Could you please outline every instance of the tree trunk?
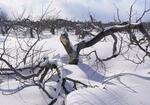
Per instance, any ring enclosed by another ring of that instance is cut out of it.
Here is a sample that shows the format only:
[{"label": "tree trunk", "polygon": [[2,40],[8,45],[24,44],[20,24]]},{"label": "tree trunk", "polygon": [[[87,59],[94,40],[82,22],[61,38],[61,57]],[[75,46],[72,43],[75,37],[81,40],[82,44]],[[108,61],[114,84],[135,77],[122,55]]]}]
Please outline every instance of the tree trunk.
[{"label": "tree trunk", "polygon": [[31,38],[34,38],[33,32],[33,28],[30,28],[30,34]]}]

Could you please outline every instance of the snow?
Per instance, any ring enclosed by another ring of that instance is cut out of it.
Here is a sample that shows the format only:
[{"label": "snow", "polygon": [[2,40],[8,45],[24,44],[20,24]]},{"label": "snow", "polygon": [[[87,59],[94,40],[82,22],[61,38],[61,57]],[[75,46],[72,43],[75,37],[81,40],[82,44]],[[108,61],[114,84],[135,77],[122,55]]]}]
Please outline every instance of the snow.
[{"label": "snow", "polygon": [[[48,62],[57,64],[61,70],[62,77],[68,77],[77,80],[92,86],[87,88],[83,88],[74,91],[68,94],[65,98],[65,105],[150,105],[150,99],[149,101],[150,93],[150,76],[149,71],[150,65],[148,61],[143,64],[139,65],[134,64],[129,61],[125,60],[120,56],[109,61],[105,62],[106,67],[106,71],[102,68],[94,69],[97,68],[91,65],[95,63],[95,59],[94,55],[91,55],[91,59],[87,61],[86,57],[81,58],[79,65],[68,65],[67,62],[68,57],[66,52],[61,43],[59,39],[60,34],[39,41],[38,46],[43,45],[43,50],[50,50],[50,53],[43,54],[46,58],[45,62],[41,65],[47,64]],[[10,95],[4,95],[1,91],[0,96],[0,105],[47,105],[51,100],[37,87],[31,86],[26,88],[22,90],[17,93]],[[112,54],[112,42],[99,42],[93,46],[85,49],[81,51],[81,55],[83,54],[87,54],[92,51],[96,50],[100,58],[106,58]],[[1,77],[2,83],[0,84],[0,88],[7,89],[13,89],[19,85],[20,87],[20,84],[14,80],[8,80]],[[6,46],[13,48],[17,47],[17,40],[13,37],[9,37]],[[81,40],[78,40],[76,36],[72,33],[68,33],[70,40],[73,45],[77,44]],[[65,97],[61,96],[58,102],[54,105],[61,105],[62,101]],[[55,94],[56,98],[61,90],[61,86],[57,86],[57,92],[59,92]],[[19,41],[28,40],[28,38],[25,39],[19,38]],[[5,39],[1,35],[0,42],[1,42]],[[50,85],[55,83],[46,83]],[[54,94],[53,92],[50,93]],[[24,47],[24,45],[21,46]]]},{"label": "snow", "polygon": [[26,88],[20,92],[17,93],[12,95],[2,95],[2,94],[1,92],[0,101],[1,105],[47,105],[49,103],[48,98],[45,94],[43,94],[41,90],[38,89],[40,88],[34,87],[28,87],[30,88]]},{"label": "snow", "polygon": [[150,78],[146,79],[146,77],[139,77],[138,75],[134,75],[135,74],[131,75],[126,75],[120,78],[120,81],[123,83],[119,83],[116,81],[111,82],[107,84],[106,84],[104,89],[100,88],[93,88],[83,89],[76,91],[73,92],[68,95],[66,100],[66,104],[69,105],[148,105],[150,104],[149,97],[150,90],[148,88],[150,85]]}]

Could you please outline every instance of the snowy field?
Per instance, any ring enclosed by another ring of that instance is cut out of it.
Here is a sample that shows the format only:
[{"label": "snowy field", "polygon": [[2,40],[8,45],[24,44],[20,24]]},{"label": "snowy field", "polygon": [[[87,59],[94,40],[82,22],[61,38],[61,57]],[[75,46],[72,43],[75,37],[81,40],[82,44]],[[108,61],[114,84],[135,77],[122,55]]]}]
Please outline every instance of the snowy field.
[{"label": "snowy field", "polygon": [[[85,57],[81,56],[80,61],[78,65],[71,65],[67,64],[67,54],[63,46],[60,41],[60,34],[57,35],[46,38],[40,40],[38,44],[39,46],[42,45],[44,50],[50,50],[50,53],[46,53],[43,55],[49,56],[49,60],[56,61],[61,70],[62,77],[68,77],[82,82],[87,84],[91,86],[86,88],[81,88],[70,93],[65,97],[59,97],[59,101],[54,104],[57,105],[61,105],[65,99],[65,105],[150,105],[150,99],[149,101],[150,93],[150,65],[149,61],[144,61],[146,62],[138,65],[126,60],[121,56],[115,58],[108,61],[104,62],[105,66],[105,69],[99,65],[98,69],[95,64],[95,58],[93,54],[89,60]],[[7,93],[0,91],[0,105],[48,105],[50,99],[37,87],[33,87],[31,86],[20,91],[14,94],[8,95]],[[81,55],[86,54],[94,50],[96,50],[100,58],[104,58],[111,55],[112,51],[112,44],[111,40],[106,42],[99,42],[93,46],[89,48],[84,49],[81,51]],[[6,78],[0,77],[0,89],[4,89],[7,90],[15,88],[19,86],[19,82]],[[18,45],[16,37],[8,37],[8,39],[5,45],[11,48],[17,49]],[[73,33],[69,33],[69,37],[72,43],[75,44],[82,40],[78,38]],[[18,38],[19,41],[28,40],[31,38]],[[0,43],[4,42],[4,37],[0,36]],[[30,40],[34,41],[37,39],[32,39]],[[134,60],[136,57],[133,56]],[[23,47],[23,41],[22,44]],[[12,52],[13,53],[16,51]]]}]

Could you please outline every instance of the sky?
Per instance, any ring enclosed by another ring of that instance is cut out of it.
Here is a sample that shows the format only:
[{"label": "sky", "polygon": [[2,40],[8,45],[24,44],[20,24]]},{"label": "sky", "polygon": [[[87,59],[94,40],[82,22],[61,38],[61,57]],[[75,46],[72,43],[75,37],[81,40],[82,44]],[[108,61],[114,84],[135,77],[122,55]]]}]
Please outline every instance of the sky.
[{"label": "sky", "polygon": [[[73,20],[82,20],[86,21],[89,20],[89,14],[92,14],[95,19],[101,21],[106,22],[113,21],[116,17],[117,11],[116,13],[116,8],[119,8],[120,19],[124,21],[127,21],[129,17],[129,13],[130,7],[133,3],[135,0],[0,0],[0,4],[1,10],[5,10],[10,17],[14,17],[21,16],[24,10],[24,17],[29,16],[29,14],[31,18],[40,18],[44,12],[48,9],[47,13],[50,15],[47,15],[53,17],[57,18],[56,17]],[[150,0],[146,0],[146,2],[145,4],[145,0],[136,0],[136,3],[135,4],[133,8],[133,20],[137,19],[141,15],[145,8],[148,9],[150,8]],[[150,12],[142,19],[145,21],[149,21],[150,19]]]}]

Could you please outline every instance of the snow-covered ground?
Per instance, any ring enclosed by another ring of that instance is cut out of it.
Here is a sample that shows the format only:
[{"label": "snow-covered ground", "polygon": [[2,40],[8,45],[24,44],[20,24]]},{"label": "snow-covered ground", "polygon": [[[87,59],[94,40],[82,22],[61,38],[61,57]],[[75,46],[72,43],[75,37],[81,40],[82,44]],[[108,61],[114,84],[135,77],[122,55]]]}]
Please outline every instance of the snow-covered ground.
[{"label": "snow-covered ground", "polygon": [[[94,66],[95,59],[93,54],[92,58],[88,62],[85,57],[81,57],[79,65],[67,65],[67,54],[61,43],[59,39],[60,35],[56,35],[39,41],[38,46],[43,45],[43,50],[50,50],[51,53],[45,53],[50,59],[56,61],[61,68],[62,76],[65,77],[69,77],[73,79],[78,80],[91,86],[91,87],[79,89],[68,94],[65,98],[65,105],[150,105],[150,99],[149,101],[150,93],[150,88],[149,90],[150,84],[150,65],[148,61],[143,64],[138,65],[124,59],[120,56],[109,61],[104,62],[106,66],[106,71],[100,66],[97,70]],[[46,105],[50,102],[48,98],[38,87],[28,87],[17,93],[10,95],[6,95],[4,91],[0,93],[0,105]],[[104,58],[111,55],[112,51],[112,41],[108,42],[99,42],[95,45],[89,48],[87,48],[81,51],[81,55],[86,54],[93,50],[96,50],[100,58]],[[11,89],[20,85],[16,81],[8,79],[3,80],[3,78],[1,78],[0,88]],[[15,37],[9,37],[6,46],[8,45],[15,48],[17,41]],[[79,39],[71,33],[70,32],[69,36],[72,43],[74,44],[78,43]],[[3,41],[4,39],[1,35],[0,39],[0,43],[4,42]],[[28,40],[28,38],[24,39],[20,38],[19,40]],[[60,105],[61,102],[57,102],[56,105]]]}]

